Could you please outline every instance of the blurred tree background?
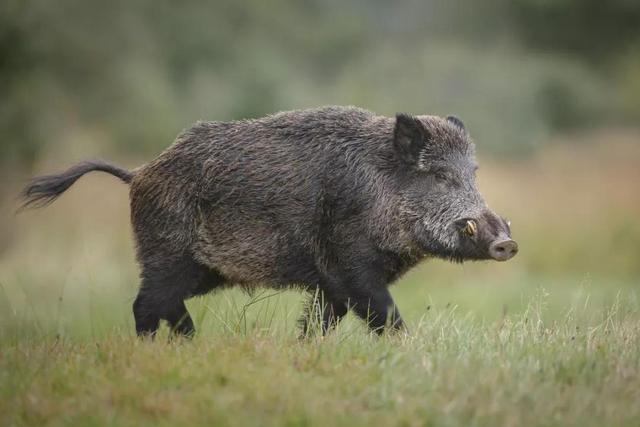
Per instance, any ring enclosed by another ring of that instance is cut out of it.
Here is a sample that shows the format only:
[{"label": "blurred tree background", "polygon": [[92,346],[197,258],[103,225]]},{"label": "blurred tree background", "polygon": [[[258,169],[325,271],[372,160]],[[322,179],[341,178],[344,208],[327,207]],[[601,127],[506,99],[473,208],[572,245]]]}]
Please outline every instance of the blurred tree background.
[{"label": "blurred tree background", "polygon": [[455,0],[389,2],[384,0],[218,1],[118,0],[103,2],[88,0],[4,0],[0,6],[0,160],[3,173],[26,173],[49,151],[67,155],[67,140],[85,137],[96,153],[149,158],[167,146],[179,131],[198,119],[221,120],[254,117],[281,110],[332,104],[354,104],[388,115],[400,111],[461,116],[486,152],[514,155],[527,154],[556,133],[605,126],[634,126],[640,118],[640,3],[636,0],[490,0],[482,2]]}]

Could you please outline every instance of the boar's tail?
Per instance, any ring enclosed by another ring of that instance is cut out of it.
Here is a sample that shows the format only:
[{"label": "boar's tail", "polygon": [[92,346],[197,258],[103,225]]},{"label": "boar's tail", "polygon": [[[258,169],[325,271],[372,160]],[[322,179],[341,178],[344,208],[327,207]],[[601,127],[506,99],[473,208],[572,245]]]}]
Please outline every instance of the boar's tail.
[{"label": "boar's tail", "polygon": [[66,171],[59,174],[45,175],[33,178],[21,192],[20,197],[23,201],[20,210],[31,208],[40,208],[48,205],[57,199],[60,195],[74,184],[80,177],[89,172],[94,171],[100,171],[109,173],[117,177],[127,184],[131,183],[134,173],[100,160],[92,160],[79,163],[73,166]]}]

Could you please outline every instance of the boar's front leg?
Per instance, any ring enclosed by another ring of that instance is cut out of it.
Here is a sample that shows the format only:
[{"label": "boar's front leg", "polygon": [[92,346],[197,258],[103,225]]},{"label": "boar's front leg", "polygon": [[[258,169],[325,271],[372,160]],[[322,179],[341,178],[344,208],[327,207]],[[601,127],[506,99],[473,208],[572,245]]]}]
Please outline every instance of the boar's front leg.
[{"label": "boar's front leg", "polygon": [[386,258],[381,258],[378,250],[365,241],[355,240],[350,246],[336,247],[329,248],[338,262],[330,266],[327,273],[327,279],[323,284],[323,290],[333,297],[335,301],[340,301],[366,322],[370,329],[378,334],[382,334],[387,327],[395,331],[407,329],[388,289],[388,285],[390,281],[389,264]]},{"label": "boar's front leg", "polygon": [[349,304],[355,313],[367,323],[371,330],[379,334],[383,333],[386,327],[396,330],[407,330],[396,305],[386,287],[372,289],[364,290],[364,289],[351,293],[349,300]]}]

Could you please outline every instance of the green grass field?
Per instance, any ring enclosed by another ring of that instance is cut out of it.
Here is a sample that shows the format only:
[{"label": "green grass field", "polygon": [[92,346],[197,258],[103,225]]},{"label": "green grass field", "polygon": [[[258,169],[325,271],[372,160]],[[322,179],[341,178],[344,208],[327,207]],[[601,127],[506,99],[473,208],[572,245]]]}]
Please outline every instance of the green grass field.
[{"label": "green grass field", "polygon": [[[596,310],[588,304],[577,306],[559,321],[545,321],[542,297],[521,314],[488,323],[450,307],[432,307],[411,323],[411,332],[404,336],[372,337],[353,318],[341,325],[337,332],[323,339],[296,340],[292,314],[281,295],[270,305],[248,306],[249,316],[242,316],[243,307],[220,299],[194,304],[203,331],[194,341],[167,341],[166,331],[154,342],[137,341],[129,329],[115,328],[84,339],[18,333],[4,338],[1,362],[0,409],[4,425],[414,425],[638,425],[640,421],[640,333],[637,301]],[[221,311],[216,301],[228,307]]]},{"label": "green grass field", "polygon": [[299,292],[261,290],[249,296],[236,289],[224,291],[188,302],[199,332],[193,340],[170,340],[165,327],[155,341],[139,341],[134,335],[131,305],[136,292],[137,274],[129,232],[126,188],[106,176],[88,176],[48,210],[12,215],[13,202],[3,203],[0,268],[0,426],[110,425],[208,425],[280,425],[595,426],[640,425],[640,199],[632,183],[640,182],[637,144],[608,145],[575,151],[566,145],[517,165],[483,164],[479,184],[490,204],[510,218],[522,251],[512,262],[451,265],[436,260],[421,264],[391,289],[410,329],[408,335],[371,336],[362,323],[350,315],[330,336],[298,340],[297,319],[304,303]]}]

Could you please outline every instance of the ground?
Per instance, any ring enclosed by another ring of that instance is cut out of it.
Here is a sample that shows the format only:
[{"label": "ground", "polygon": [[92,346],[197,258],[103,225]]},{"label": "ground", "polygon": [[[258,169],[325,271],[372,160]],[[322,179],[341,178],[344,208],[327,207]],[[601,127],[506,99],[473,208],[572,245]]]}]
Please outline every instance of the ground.
[{"label": "ground", "polygon": [[[154,342],[137,340],[130,329],[112,329],[91,339],[25,336],[19,330],[4,339],[0,360],[0,411],[3,425],[274,425],[476,425],[480,426],[559,425],[565,426],[640,425],[640,323],[637,302],[615,304],[607,310],[592,309],[588,301],[574,307],[560,321],[544,321],[544,294],[521,314],[488,323],[457,311],[455,307],[424,307],[424,316],[410,324],[410,334],[380,337],[370,336],[355,318],[348,319],[337,332],[325,338],[313,337],[300,341],[295,334],[294,310],[285,308],[296,296],[268,294],[273,303],[257,307],[251,298],[233,294],[211,306],[204,300],[191,304],[204,331],[192,341],[168,339],[166,329]],[[230,299],[244,301],[236,306]]]}]

